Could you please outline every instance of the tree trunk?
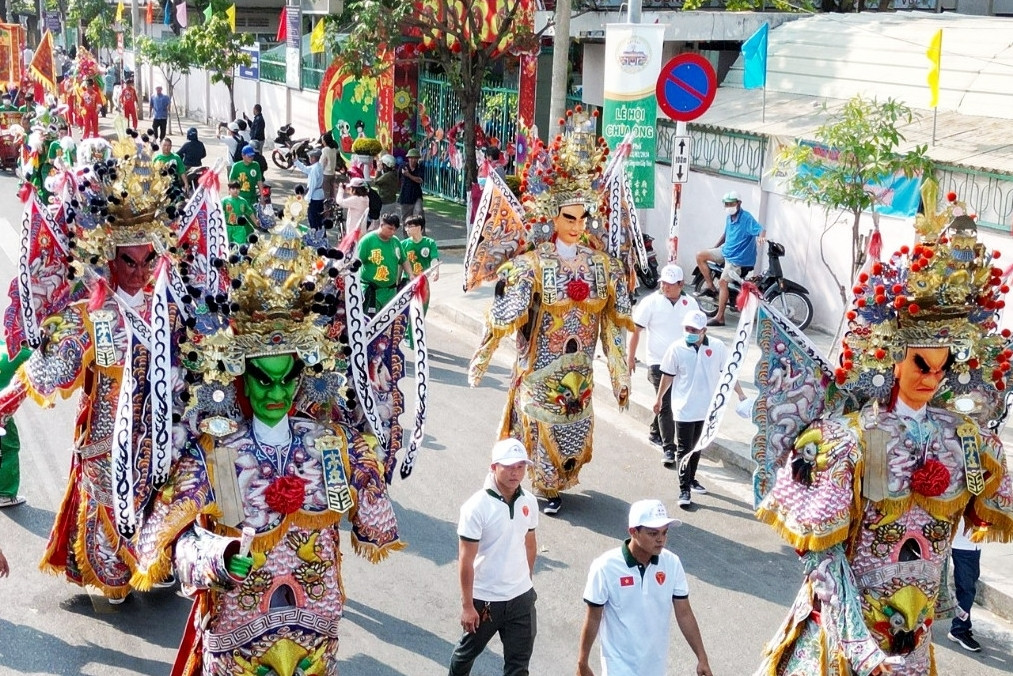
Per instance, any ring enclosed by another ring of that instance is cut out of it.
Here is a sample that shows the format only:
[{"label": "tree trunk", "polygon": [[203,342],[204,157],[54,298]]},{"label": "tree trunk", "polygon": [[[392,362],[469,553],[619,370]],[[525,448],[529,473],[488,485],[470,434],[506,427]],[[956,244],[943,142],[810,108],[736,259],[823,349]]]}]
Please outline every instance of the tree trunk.
[{"label": "tree trunk", "polygon": [[462,110],[464,122],[464,130],[463,139],[465,155],[465,195],[469,194],[472,186],[477,180],[477,159],[475,126],[477,122],[476,116],[478,100],[481,95],[481,79],[472,78],[470,86],[462,92]]},{"label": "tree trunk", "polygon": [[234,81],[230,78],[223,83],[226,85],[229,94],[230,112],[230,116],[229,121],[236,119],[236,109],[234,99]]}]

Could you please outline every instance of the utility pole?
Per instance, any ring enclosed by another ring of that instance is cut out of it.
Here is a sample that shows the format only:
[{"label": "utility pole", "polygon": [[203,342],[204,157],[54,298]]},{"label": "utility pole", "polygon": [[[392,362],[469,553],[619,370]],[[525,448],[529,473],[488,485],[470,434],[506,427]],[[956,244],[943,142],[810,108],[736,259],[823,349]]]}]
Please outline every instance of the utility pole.
[{"label": "utility pole", "polygon": [[569,61],[571,0],[556,0],[554,16],[553,52],[551,78],[551,92],[549,115],[549,129],[545,132],[550,140],[555,134],[555,126],[558,119],[564,117],[566,108],[566,98],[569,92]]}]

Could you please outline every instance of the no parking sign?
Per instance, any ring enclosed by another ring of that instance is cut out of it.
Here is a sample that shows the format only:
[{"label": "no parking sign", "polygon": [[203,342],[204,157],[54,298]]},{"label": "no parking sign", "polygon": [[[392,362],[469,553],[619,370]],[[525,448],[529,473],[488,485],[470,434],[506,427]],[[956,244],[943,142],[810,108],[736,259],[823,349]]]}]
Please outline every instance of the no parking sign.
[{"label": "no parking sign", "polygon": [[671,120],[687,122],[698,118],[711,106],[716,94],[717,84],[715,71],[709,61],[700,54],[687,53],[678,55],[666,63],[662,68],[656,86],[656,95],[659,107]]}]

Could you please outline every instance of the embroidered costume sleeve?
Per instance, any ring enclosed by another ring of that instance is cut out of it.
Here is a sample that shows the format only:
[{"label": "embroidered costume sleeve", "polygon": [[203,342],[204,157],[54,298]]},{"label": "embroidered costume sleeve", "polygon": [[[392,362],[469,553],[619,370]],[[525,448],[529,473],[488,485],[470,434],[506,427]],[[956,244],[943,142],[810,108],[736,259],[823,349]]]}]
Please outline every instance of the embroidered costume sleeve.
[{"label": "embroidered costume sleeve", "polygon": [[477,386],[487,370],[492,357],[501,340],[527,325],[531,317],[534,296],[539,291],[535,263],[536,259],[534,253],[529,253],[504,264],[498,271],[499,280],[496,286],[496,296],[486,318],[485,332],[481,344],[469,366],[469,385]]},{"label": "embroidered costume sleeve", "polygon": [[239,540],[235,538],[218,535],[195,524],[178,538],[175,549],[175,569],[182,586],[192,589],[227,591],[233,589],[240,581],[231,575],[226,568],[226,557],[238,552]]},{"label": "embroidered costume sleeve", "polygon": [[966,511],[969,522],[975,527],[970,536],[971,540],[977,542],[1013,542],[1013,486],[1004,449],[999,439],[992,434],[983,436],[981,447],[981,460],[984,482],[984,488],[981,494],[973,497]]},{"label": "embroidered costume sleeve", "polygon": [[[46,340],[43,348],[37,350],[19,371],[15,379],[24,387],[25,394],[44,407],[51,407],[58,394],[64,398],[68,397],[83,383],[86,367],[92,358],[92,335],[90,324],[84,316],[84,305],[78,304],[67,308],[62,312],[45,320],[42,325]],[[12,382],[12,387],[18,386]]]},{"label": "embroidered costume sleeve", "polygon": [[621,407],[627,406],[630,388],[630,378],[627,361],[626,332],[636,329],[631,317],[631,305],[621,265],[618,260],[609,257],[607,263],[609,291],[608,299],[601,317],[600,343],[608,365],[614,395]]},{"label": "embroidered costume sleeve", "polygon": [[761,504],[757,512],[758,518],[771,525],[796,550],[824,550],[841,543],[847,538],[852,522],[859,510],[860,489],[856,485],[856,467],[860,461],[860,450],[855,430],[855,415],[840,419],[820,420],[799,436],[790,462],[778,471],[774,487]]}]

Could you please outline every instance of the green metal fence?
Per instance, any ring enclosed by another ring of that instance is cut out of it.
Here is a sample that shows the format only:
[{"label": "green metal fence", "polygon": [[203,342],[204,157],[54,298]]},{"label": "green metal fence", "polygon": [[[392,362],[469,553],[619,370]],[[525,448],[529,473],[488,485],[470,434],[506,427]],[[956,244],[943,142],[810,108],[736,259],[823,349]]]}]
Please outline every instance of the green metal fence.
[{"label": "green metal fence", "polygon": [[[419,80],[419,120],[415,135],[416,143],[423,155],[425,168],[424,188],[426,192],[459,202],[464,202],[466,193],[464,182],[463,108],[457,94],[443,75],[421,74]],[[502,148],[516,139],[518,92],[516,86],[509,86],[497,81],[489,81],[482,91],[476,112],[476,122],[486,140],[496,138]],[[513,167],[507,166],[508,173],[513,171]]]}]

